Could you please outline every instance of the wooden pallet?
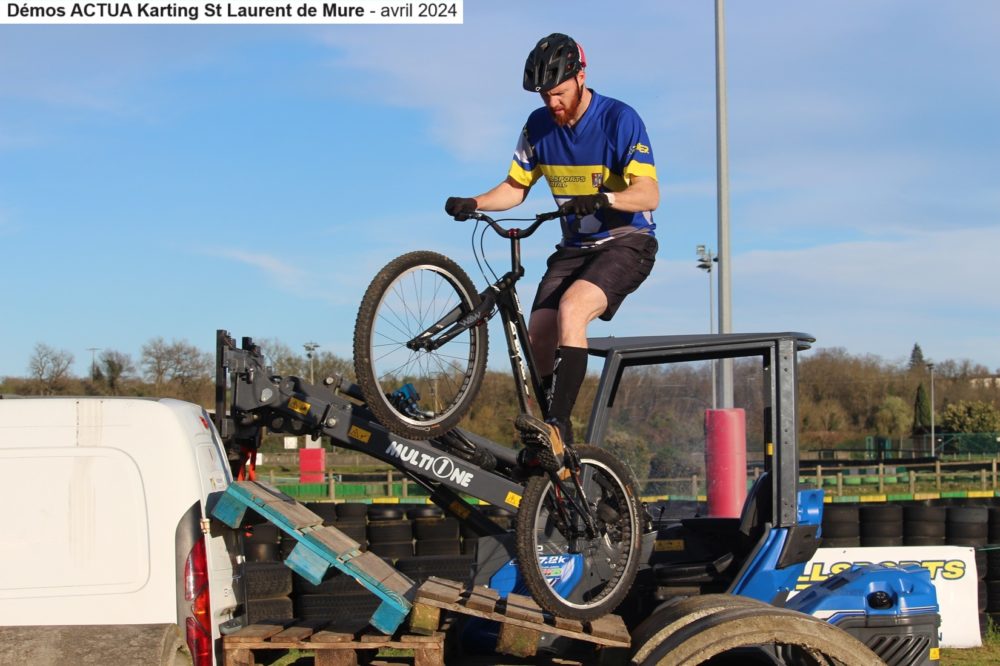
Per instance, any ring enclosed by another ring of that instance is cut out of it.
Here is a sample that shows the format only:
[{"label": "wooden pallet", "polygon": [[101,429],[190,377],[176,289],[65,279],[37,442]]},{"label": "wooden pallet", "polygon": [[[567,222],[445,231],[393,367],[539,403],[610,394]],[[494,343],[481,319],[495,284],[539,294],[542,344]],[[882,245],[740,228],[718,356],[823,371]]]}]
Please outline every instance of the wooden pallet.
[{"label": "wooden pallet", "polygon": [[334,567],[355,578],[361,585],[380,598],[382,602],[370,619],[371,625],[388,635],[394,634],[409,612],[416,585],[412,580],[389,565],[374,553],[360,551],[360,544],[332,526],[324,526],[321,518],[289,496],[263,483],[250,481],[239,481],[231,484],[221,496],[212,511],[213,516],[231,527],[239,527],[248,508],[252,508],[298,542],[283,563],[314,585],[319,585],[329,569]]},{"label": "wooden pallet", "polygon": [[500,599],[497,591],[481,586],[476,586],[470,590],[460,583],[435,577],[431,577],[418,588],[410,618],[410,632],[421,635],[431,635],[439,629],[442,609],[498,622],[501,626],[497,647],[497,652],[522,657],[535,656],[541,634],[553,634],[592,643],[606,648],[629,648],[630,637],[622,619],[615,615],[608,615],[592,622],[584,623],[555,616],[545,612],[529,597],[510,593],[506,599]]},{"label": "wooden pallet", "polygon": [[[444,632],[435,632],[431,635],[400,634],[395,636],[370,633],[355,634],[321,630],[310,626],[289,626],[258,624],[248,626],[223,638],[224,666],[254,666],[253,650],[289,650],[294,649],[313,652],[315,666],[356,666],[359,662],[359,653],[366,653],[385,648],[413,650],[413,666],[444,666]],[[363,654],[362,663],[366,661]]]}]

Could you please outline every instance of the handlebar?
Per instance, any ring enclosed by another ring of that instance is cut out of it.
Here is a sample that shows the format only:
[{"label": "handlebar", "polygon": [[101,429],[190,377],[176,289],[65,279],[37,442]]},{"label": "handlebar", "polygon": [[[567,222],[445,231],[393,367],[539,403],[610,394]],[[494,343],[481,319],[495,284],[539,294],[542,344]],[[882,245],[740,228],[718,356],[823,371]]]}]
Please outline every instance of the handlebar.
[{"label": "handlebar", "polygon": [[528,221],[532,218],[505,218],[498,221],[494,219],[482,212],[478,211],[469,214],[469,219],[475,219],[484,222],[496,232],[500,237],[511,239],[522,239],[531,236],[543,222],[561,217],[559,210],[536,215],[531,225],[524,229],[516,228],[505,228],[497,223],[500,221]]}]

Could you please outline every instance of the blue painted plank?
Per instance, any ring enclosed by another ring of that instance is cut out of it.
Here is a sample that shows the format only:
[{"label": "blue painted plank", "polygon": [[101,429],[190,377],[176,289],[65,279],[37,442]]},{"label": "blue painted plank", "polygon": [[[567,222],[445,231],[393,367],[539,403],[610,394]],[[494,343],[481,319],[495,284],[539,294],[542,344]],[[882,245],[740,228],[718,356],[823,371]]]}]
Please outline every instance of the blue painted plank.
[{"label": "blue painted plank", "polygon": [[371,553],[361,551],[358,543],[332,526],[323,526],[321,518],[304,507],[291,497],[259,482],[242,481],[231,484],[212,510],[213,516],[234,528],[239,526],[248,506],[299,542],[285,560],[287,566],[313,584],[319,585],[332,566],[353,577],[362,585],[383,601],[370,619],[372,626],[387,634],[393,634],[410,611],[416,586],[413,581]]}]

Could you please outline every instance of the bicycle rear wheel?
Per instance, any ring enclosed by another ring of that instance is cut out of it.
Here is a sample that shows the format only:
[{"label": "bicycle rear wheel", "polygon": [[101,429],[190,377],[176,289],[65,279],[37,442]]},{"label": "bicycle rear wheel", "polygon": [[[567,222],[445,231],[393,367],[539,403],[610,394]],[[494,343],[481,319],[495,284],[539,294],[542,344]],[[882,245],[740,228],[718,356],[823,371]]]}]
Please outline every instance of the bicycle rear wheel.
[{"label": "bicycle rear wheel", "polygon": [[463,329],[454,337],[433,350],[425,348],[413,349],[413,341],[437,324],[446,332],[478,303],[478,295],[466,273],[451,259],[434,252],[418,251],[401,256],[386,265],[371,282],[362,300],[356,322],[354,338],[354,361],[357,380],[374,415],[390,431],[411,439],[428,439],[445,433],[459,422],[475,397],[484,376],[487,360],[488,335],[486,324],[479,324]]},{"label": "bicycle rear wheel", "polygon": [[[533,598],[545,609],[562,617],[583,621],[593,620],[614,611],[627,594],[633,583],[639,566],[642,527],[640,520],[637,484],[628,466],[603,449],[585,445],[574,447],[580,459],[580,493],[571,480],[563,483],[564,495],[548,475],[534,476],[528,482],[517,513],[516,544],[519,571]],[[570,496],[580,504],[591,509],[597,529],[593,538],[587,535],[583,519],[568,500]],[[560,514],[559,505],[566,507],[566,514]]]}]

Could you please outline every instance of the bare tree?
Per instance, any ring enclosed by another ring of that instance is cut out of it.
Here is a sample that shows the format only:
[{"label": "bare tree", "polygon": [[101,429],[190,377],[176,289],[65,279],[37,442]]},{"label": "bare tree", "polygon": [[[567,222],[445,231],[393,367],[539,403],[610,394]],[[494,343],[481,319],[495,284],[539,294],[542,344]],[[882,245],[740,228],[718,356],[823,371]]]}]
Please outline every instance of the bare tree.
[{"label": "bare tree", "polygon": [[154,390],[159,393],[167,374],[170,363],[169,357],[170,355],[169,346],[162,337],[157,337],[142,346],[141,364],[146,381],[154,384]]},{"label": "bare tree", "polygon": [[154,385],[154,391],[159,395],[167,384],[172,384],[184,393],[189,392],[191,385],[209,379],[211,369],[211,356],[185,341],[174,340],[168,343],[160,336],[143,345],[141,363],[146,380]]},{"label": "bare tree", "polygon": [[39,343],[35,346],[33,354],[29,361],[29,375],[42,395],[54,394],[63,388],[69,375],[69,368],[74,360],[73,354],[65,350],[57,350],[44,343]]},{"label": "bare tree", "polygon": [[100,356],[100,368],[109,390],[112,395],[117,395],[122,381],[135,373],[136,369],[134,364],[129,354],[110,349],[102,352]]}]

